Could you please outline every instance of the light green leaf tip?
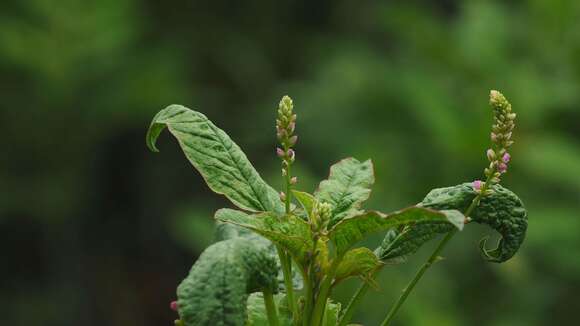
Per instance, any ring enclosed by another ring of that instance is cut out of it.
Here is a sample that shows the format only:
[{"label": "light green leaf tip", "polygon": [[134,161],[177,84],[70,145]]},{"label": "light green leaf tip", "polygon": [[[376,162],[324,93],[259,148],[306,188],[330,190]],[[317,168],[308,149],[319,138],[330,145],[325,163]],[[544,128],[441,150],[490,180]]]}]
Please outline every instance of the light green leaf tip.
[{"label": "light green leaf tip", "polygon": [[296,199],[301,205],[305,212],[307,216],[310,216],[315,205],[316,205],[317,199],[312,195],[308,193],[300,191],[294,190],[292,190],[293,195]]},{"label": "light green leaf tip", "polygon": [[362,278],[366,281],[370,281],[373,272],[382,266],[382,264],[376,255],[369,249],[365,247],[360,247],[347,251],[337,268],[335,277],[338,283],[339,282],[348,278],[358,276]]}]

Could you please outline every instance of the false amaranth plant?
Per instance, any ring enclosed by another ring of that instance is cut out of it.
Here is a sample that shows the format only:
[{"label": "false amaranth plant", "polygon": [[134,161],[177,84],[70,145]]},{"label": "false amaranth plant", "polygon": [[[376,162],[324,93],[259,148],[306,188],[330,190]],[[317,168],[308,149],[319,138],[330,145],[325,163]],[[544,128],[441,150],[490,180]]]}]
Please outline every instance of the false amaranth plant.
[{"label": "false amaranth plant", "polygon": [[[179,105],[172,105],[159,112],[153,119],[147,137],[147,145],[156,152],[155,141],[165,127],[176,137],[186,157],[201,174],[212,190],[227,197],[238,209],[222,208],[215,213],[217,241],[203,252],[177,290],[177,301],[170,304],[179,314],[178,325],[301,325],[306,326],[347,325],[361,299],[375,282],[373,278],[384,266],[403,262],[426,242],[440,234],[447,234],[426,264],[422,267],[390,311],[382,325],[389,323],[424,273],[437,259],[444,246],[468,222],[488,224],[502,235],[498,248],[488,251],[483,240],[481,250],[488,261],[502,262],[513,256],[524,239],[528,215],[515,194],[499,185],[501,175],[506,172],[510,157],[508,152],[515,117],[507,100],[498,92],[491,91],[491,104],[494,109],[493,146],[487,153],[491,164],[485,169],[486,180],[433,190],[418,204],[390,213],[362,209],[362,204],[369,198],[374,179],[372,162],[347,158],[331,166],[329,178],[321,182],[317,190],[311,193],[296,190],[298,179],[292,175],[292,167],[296,159],[296,117],[291,99],[285,95],[279,103],[276,130],[279,146],[275,151],[282,162],[281,174],[284,181],[284,190],[277,192],[263,180],[242,151],[229,137],[202,114]],[[360,277],[363,283],[345,309],[331,300],[332,289],[350,277]],[[368,235],[381,231],[387,232],[382,244],[375,250],[355,246]]]}]

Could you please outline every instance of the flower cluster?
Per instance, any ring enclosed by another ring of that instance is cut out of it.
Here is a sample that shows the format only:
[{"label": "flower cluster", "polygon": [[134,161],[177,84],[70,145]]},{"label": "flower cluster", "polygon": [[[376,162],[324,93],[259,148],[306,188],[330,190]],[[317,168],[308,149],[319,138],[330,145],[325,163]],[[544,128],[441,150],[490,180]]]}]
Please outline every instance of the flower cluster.
[{"label": "flower cluster", "polygon": [[487,181],[477,180],[473,182],[473,188],[478,192],[484,191],[484,195],[490,194],[492,191],[489,187],[500,182],[501,175],[507,172],[508,164],[512,158],[507,149],[514,143],[511,139],[513,130],[515,126],[514,122],[517,115],[512,112],[512,107],[503,94],[493,89],[490,93],[490,104],[493,110],[493,116],[494,122],[490,136],[492,144],[492,148],[488,149],[486,154],[489,161],[489,166],[484,171]]},{"label": "flower cluster", "polygon": [[311,227],[314,233],[320,232],[324,233],[326,230],[332,214],[332,204],[324,202],[320,202],[315,204],[312,210],[310,217]]},{"label": "flower cluster", "polygon": [[[282,160],[282,175],[287,181],[287,186],[297,184],[297,177],[290,177],[290,166],[295,162],[295,150],[292,148],[297,142],[298,137],[294,133],[296,125],[296,114],[293,113],[293,102],[291,98],[286,95],[281,100],[279,104],[278,115],[276,122],[276,127],[277,137],[281,146],[276,149],[277,154]],[[286,201],[286,195],[283,191],[280,195],[282,201]]]}]

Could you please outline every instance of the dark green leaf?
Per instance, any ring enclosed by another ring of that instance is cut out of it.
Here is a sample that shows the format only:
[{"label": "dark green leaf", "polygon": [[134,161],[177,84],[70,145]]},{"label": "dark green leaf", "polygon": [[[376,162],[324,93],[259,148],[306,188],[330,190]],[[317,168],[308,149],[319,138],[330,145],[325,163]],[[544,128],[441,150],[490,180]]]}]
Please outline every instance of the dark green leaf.
[{"label": "dark green leaf", "polygon": [[338,254],[342,255],[353,245],[367,236],[372,233],[392,228],[422,224],[427,223],[450,223],[459,229],[463,229],[464,217],[458,212],[441,212],[426,208],[415,206],[386,215],[378,212],[370,211],[358,216],[342,220],[330,231],[329,235],[330,239],[334,241]]},{"label": "dark green leaf", "polygon": [[362,212],[360,209],[363,202],[369,198],[374,180],[374,174],[372,160],[361,162],[353,158],[347,158],[331,166],[329,178],[321,182],[315,196],[318,200],[330,203],[333,207],[333,211],[329,227],[331,227],[342,219],[361,214]]},{"label": "dark green leaf", "polygon": [[275,257],[271,255],[270,250],[262,243],[239,237],[228,240],[217,242],[206,249],[193,266],[188,276],[182,281],[177,290],[179,313],[181,319],[187,326],[210,325],[232,326],[243,325],[246,319],[246,303],[248,294],[267,287],[272,291],[277,291],[277,282],[278,267]]},{"label": "dark green leaf", "polygon": [[[389,230],[385,236],[379,248],[374,251],[382,261],[389,264],[396,264],[405,262],[408,257],[413,254],[425,243],[432,239],[438,234],[448,233],[456,227],[453,224],[436,222],[432,223],[427,222],[419,224],[403,226]],[[441,212],[446,214],[449,220],[456,221],[462,221],[466,218],[456,210],[445,210]]]},{"label": "dark green leaf", "polygon": [[268,212],[255,215],[249,215],[243,212],[229,209],[221,209],[216,212],[215,218],[220,221],[240,226],[251,230],[268,239],[286,250],[299,262],[304,262],[306,253],[313,248],[312,237],[310,226],[302,219],[294,215],[289,215],[279,216],[273,213]]},{"label": "dark green leaf", "polygon": [[283,208],[276,191],[264,182],[240,148],[229,137],[226,133],[217,127],[202,114],[180,105],[171,105],[161,111],[154,117],[146,137],[148,147],[153,151],[158,151],[155,145],[157,138],[165,127],[176,137],[186,157],[201,174],[210,188],[217,193],[224,195],[240,208],[251,211],[277,211],[281,212]]},{"label": "dark green leaf", "polygon": [[455,228],[453,225],[445,223],[427,223],[419,225],[400,227],[388,231],[379,248],[375,250],[376,255],[384,262],[388,264],[396,264],[405,262],[408,257],[413,254],[425,243],[432,239],[438,234],[442,234],[450,232]]},{"label": "dark green leaf", "polygon": [[[486,260],[493,262],[503,262],[513,257],[520,247],[525,238],[527,227],[527,212],[522,202],[517,195],[500,185],[497,185],[492,187],[493,193],[483,198],[478,206],[473,212],[470,217],[475,222],[488,225],[500,233],[502,237],[496,249],[490,250],[485,249],[486,239],[482,239],[481,246],[482,254]],[[438,209],[454,209],[465,211],[472,201],[476,194],[470,183],[466,183],[456,186],[436,189],[432,190],[425,198],[422,202],[422,206]]]}]

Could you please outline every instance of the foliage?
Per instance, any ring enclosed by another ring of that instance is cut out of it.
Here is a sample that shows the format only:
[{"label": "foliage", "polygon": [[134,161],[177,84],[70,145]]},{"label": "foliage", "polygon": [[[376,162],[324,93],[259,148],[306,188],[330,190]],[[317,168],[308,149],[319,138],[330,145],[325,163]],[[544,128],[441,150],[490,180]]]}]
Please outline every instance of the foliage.
[{"label": "foliage", "polygon": [[[515,258],[501,266],[485,265],[473,253],[477,240],[487,232],[485,226],[469,225],[444,253],[454,257],[433,269],[398,317],[404,326],[513,325],[575,324],[579,304],[575,294],[580,290],[580,261],[577,257],[580,201],[580,139],[576,122],[580,120],[580,72],[577,58],[580,3],[575,1],[542,1],[348,2],[281,2],[275,6],[256,1],[232,7],[221,1],[200,3],[141,0],[107,0],[98,2],[35,0],[5,0],[0,7],[0,59],[3,126],[6,152],[0,163],[0,179],[6,190],[0,200],[0,241],[4,250],[0,300],[5,308],[3,322],[16,325],[162,325],[173,313],[159,307],[174,296],[174,289],[206,246],[211,244],[212,212],[226,204],[202,185],[168,137],[158,140],[164,155],[148,155],[141,144],[145,126],[160,108],[174,102],[197,106],[236,140],[267,182],[279,189],[278,168],[269,157],[273,139],[263,136],[272,112],[266,108],[284,91],[293,94],[301,109],[301,156],[295,170],[302,176],[300,189],[311,190],[328,174],[327,165],[345,156],[372,157],[377,168],[376,185],[367,206],[392,211],[420,201],[429,189],[471,179],[479,169],[487,136],[488,120],[482,90],[497,84],[521,111],[517,134],[521,142],[514,150],[513,174],[506,176],[505,184],[523,199],[531,213],[526,241]],[[359,324],[378,325],[384,311],[431,245],[427,244],[404,265],[385,269],[376,277],[381,289],[367,296],[354,318]],[[354,280],[334,289],[334,298],[346,303],[357,284]],[[378,234],[363,243],[373,248],[383,236]]]},{"label": "foliage", "polygon": [[[359,277],[369,284],[374,284],[374,275],[384,266],[383,262],[402,261],[438,233],[448,233],[438,250],[444,246],[456,230],[462,230],[466,221],[488,224],[503,236],[497,249],[489,251],[482,245],[483,254],[489,261],[503,262],[515,254],[524,238],[527,225],[527,213],[518,197],[498,184],[500,175],[506,172],[510,154],[497,146],[499,155],[504,155],[503,161],[488,153],[491,164],[486,170],[487,180],[431,191],[420,204],[387,214],[363,209],[362,204],[368,199],[375,179],[372,162],[347,158],[333,165],[328,179],[322,181],[314,194],[293,190],[299,179],[291,174],[296,155],[294,148],[298,137],[294,135],[296,120],[292,100],[285,95],[280,102],[276,124],[277,135],[281,145],[276,151],[282,162],[282,175],[287,188],[279,194],[261,178],[239,146],[202,114],[179,105],[172,105],[161,111],[154,117],[147,135],[147,144],[151,150],[157,151],[155,142],[166,127],[178,141],[185,155],[214,192],[223,195],[241,210],[219,209],[215,215],[219,228],[218,238],[226,238],[208,247],[193,266],[188,276],[178,288],[178,309],[181,323],[187,326],[216,324],[221,325],[258,325],[267,321],[271,325],[344,325],[350,318],[355,305],[349,304],[342,318],[338,311],[329,313],[332,288],[349,277]],[[497,117],[511,117],[511,106],[499,92],[491,91],[491,103]],[[372,234],[381,231],[388,231],[380,247],[374,252],[365,247],[351,248]],[[305,289],[299,305],[295,302],[292,270],[294,266],[301,272]],[[268,240],[277,248],[278,261],[272,255],[272,247],[246,233],[239,233],[238,228],[250,230]],[[415,279],[384,323],[388,323],[419,279]],[[284,296],[271,296],[279,291],[277,276],[281,269],[285,281]],[[511,145],[512,120],[508,120],[510,129],[502,129],[506,135],[503,144]],[[262,292],[263,306],[256,302]],[[431,259],[418,277],[432,264]],[[284,309],[277,309],[284,302]],[[500,96],[503,102],[495,101]]]}]

